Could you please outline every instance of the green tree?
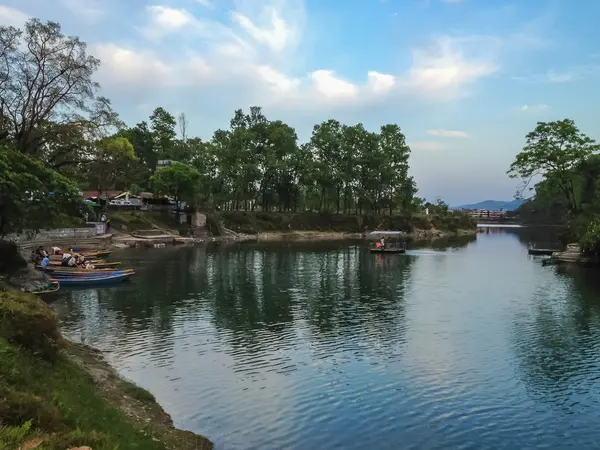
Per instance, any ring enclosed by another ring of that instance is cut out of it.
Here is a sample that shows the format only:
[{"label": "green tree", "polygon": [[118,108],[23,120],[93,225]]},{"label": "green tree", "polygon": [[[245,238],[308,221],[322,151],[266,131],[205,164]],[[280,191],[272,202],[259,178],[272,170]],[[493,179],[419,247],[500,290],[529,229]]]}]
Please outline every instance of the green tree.
[{"label": "green tree", "polygon": [[574,215],[580,210],[575,185],[575,168],[580,165],[591,155],[599,150],[600,146],[591,138],[580,132],[573,120],[565,119],[560,121],[548,122],[538,122],[536,128],[526,136],[526,145],[511,165],[508,172],[511,178],[519,177],[526,180],[526,184],[536,176],[551,177],[560,190],[566,201],[568,209]]},{"label": "green tree", "polygon": [[0,104],[0,114],[8,123],[8,130],[17,150],[42,159],[45,152],[52,151],[52,144],[48,137],[56,131],[56,127],[47,125],[54,123],[71,131],[70,125],[87,125],[89,131],[96,131],[100,127],[116,125],[114,114],[107,99],[97,96],[99,85],[91,79],[101,62],[87,53],[87,45],[78,38],[64,35],[59,24],[55,22],[42,22],[37,19],[31,19],[25,25],[24,31],[10,27],[0,27]]},{"label": "green tree", "polygon": [[78,189],[67,179],[55,171],[47,167],[41,162],[34,159],[3,144],[0,148],[0,237],[9,233],[27,230],[37,231],[42,228],[50,228],[64,215],[77,216],[80,208],[83,204]]},{"label": "green tree", "polygon": [[155,194],[164,195],[172,197],[176,204],[177,217],[179,217],[180,206],[180,202],[185,201],[189,202],[194,200],[198,193],[200,187],[201,175],[195,168],[189,165],[177,162],[174,162],[169,166],[157,170],[151,178],[151,183]]},{"label": "green tree", "polygon": [[177,134],[175,130],[177,123],[175,117],[163,108],[159,107],[155,109],[150,117],[151,129],[153,134],[154,146],[154,150],[158,156],[158,159],[172,159],[172,152],[175,142]]},{"label": "green tree", "polygon": [[[128,172],[131,170],[131,164],[137,161],[134,149],[128,139],[120,136],[111,136],[113,137],[103,138],[95,143],[95,153],[93,161],[89,166],[89,171],[88,175],[97,188],[99,198],[104,193],[115,188],[117,182],[126,182]],[[105,206],[107,208],[108,200]]]}]

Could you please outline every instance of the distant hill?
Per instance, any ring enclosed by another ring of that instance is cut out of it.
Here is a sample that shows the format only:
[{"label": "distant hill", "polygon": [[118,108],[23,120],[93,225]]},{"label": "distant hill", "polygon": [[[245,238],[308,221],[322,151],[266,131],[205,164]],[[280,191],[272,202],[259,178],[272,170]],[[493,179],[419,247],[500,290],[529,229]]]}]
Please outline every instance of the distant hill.
[{"label": "distant hill", "polygon": [[486,210],[497,211],[501,210],[512,211],[518,209],[526,200],[500,201],[491,200],[487,200],[478,203],[459,206],[454,209],[482,210]]}]

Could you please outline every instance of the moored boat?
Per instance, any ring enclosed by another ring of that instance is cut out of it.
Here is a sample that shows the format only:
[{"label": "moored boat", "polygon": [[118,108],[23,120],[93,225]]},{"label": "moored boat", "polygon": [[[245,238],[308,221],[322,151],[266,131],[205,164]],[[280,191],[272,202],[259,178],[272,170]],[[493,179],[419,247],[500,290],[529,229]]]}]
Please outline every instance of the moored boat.
[{"label": "moored boat", "polygon": [[112,285],[123,282],[136,273],[134,271],[115,275],[101,275],[81,277],[58,277],[58,280],[63,287],[76,286],[89,286]]},{"label": "moored boat", "polygon": [[68,271],[63,271],[59,270],[51,272],[51,273],[54,278],[67,277],[82,277],[105,276],[115,275],[133,272],[133,269],[128,269],[114,270],[108,269],[110,270],[90,270]]},{"label": "moored boat", "polygon": [[39,295],[49,294],[57,292],[60,288],[60,284],[58,280],[51,280],[47,286],[41,289],[33,291],[31,291],[32,294]]},{"label": "moored boat", "polygon": [[[85,257],[85,259],[97,259],[109,257],[111,255],[112,251],[108,250],[104,251],[88,252],[76,252],[79,254]],[[62,260],[62,255],[51,255],[50,254],[49,259],[54,261],[58,260]]]}]

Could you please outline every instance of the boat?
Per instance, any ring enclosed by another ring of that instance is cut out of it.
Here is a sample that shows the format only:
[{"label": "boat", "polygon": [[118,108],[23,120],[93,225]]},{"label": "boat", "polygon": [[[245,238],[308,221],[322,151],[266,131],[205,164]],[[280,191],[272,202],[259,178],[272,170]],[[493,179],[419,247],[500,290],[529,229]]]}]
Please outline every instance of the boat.
[{"label": "boat", "polygon": [[106,276],[119,274],[133,272],[133,269],[111,270],[113,269],[102,269],[98,270],[94,270],[64,271],[59,270],[51,272],[53,277],[57,278],[60,277],[69,277],[102,276]]},{"label": "boat", "polygon": [[49,285],[39,290],[33,291],[31,291],[32,294],[39,295],[49,294],[57,292],[60,288],[60,284],[58,280],[51,280]]},{"label": "boat", "polygon": [[[85,257],[85,259],[90,259],[94,258],[97,259],[109,257],[111,255],[112,251],[108,250],[103,251],[89,252],[84,252],[76,253]],[[62,259],[62,255],[51,255],[48,257],[52,260],[60,260]]]},{"label": "boat", "polygon": [[136,273],[132,271],[133,272],[124,273],[116,275],[102,275],[83,277],[69,277],[59,278],[60,285],[64,287],[75,286],[81,287],[86,286],[114,285],[123,282]]},{"label": "boat", "polygon": [[[107,262],[103,260],[99,260],[97,261],[93,260],[89,262],[94,266],[95,269],[106,268],[113,268],[120,265],[122,262]],[[81,270],[80,267],[71,268],[67,266],[62,266],[61,261],[49,261],[49,265],[46,269],[58,268],[63,269],[77,269]]]},{"label": "boat", "polygon": [[[369,239],[373,240],[374,238],[378,242],[372,242],[369,247],[370,251],[376,253],[387,253],[402,254],[406,253],[406,242],[402,239],[406,237],[406,233],[399,231],[374,231],[369,234]],[[379,241],[382,237],[385,240],[385,244],[382,248]]]}]

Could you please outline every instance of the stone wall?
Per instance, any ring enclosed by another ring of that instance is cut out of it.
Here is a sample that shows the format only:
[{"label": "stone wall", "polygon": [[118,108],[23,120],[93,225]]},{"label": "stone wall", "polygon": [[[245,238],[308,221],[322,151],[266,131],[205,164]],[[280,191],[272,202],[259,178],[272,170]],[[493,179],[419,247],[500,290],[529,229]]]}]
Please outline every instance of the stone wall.
[{"label": "stone wall", "polygon": [[91,226],[79,228],[63,228],[47,230],[41,230],[36,233],[26,232],[19,235],[14,234],[6,236],[5,239],[20,244],[38,242],[45,242],[54,240],[75,239],[81,239],[90,238],[99,235],[104,234],[105,227],[105,223],[90,223]]}]

